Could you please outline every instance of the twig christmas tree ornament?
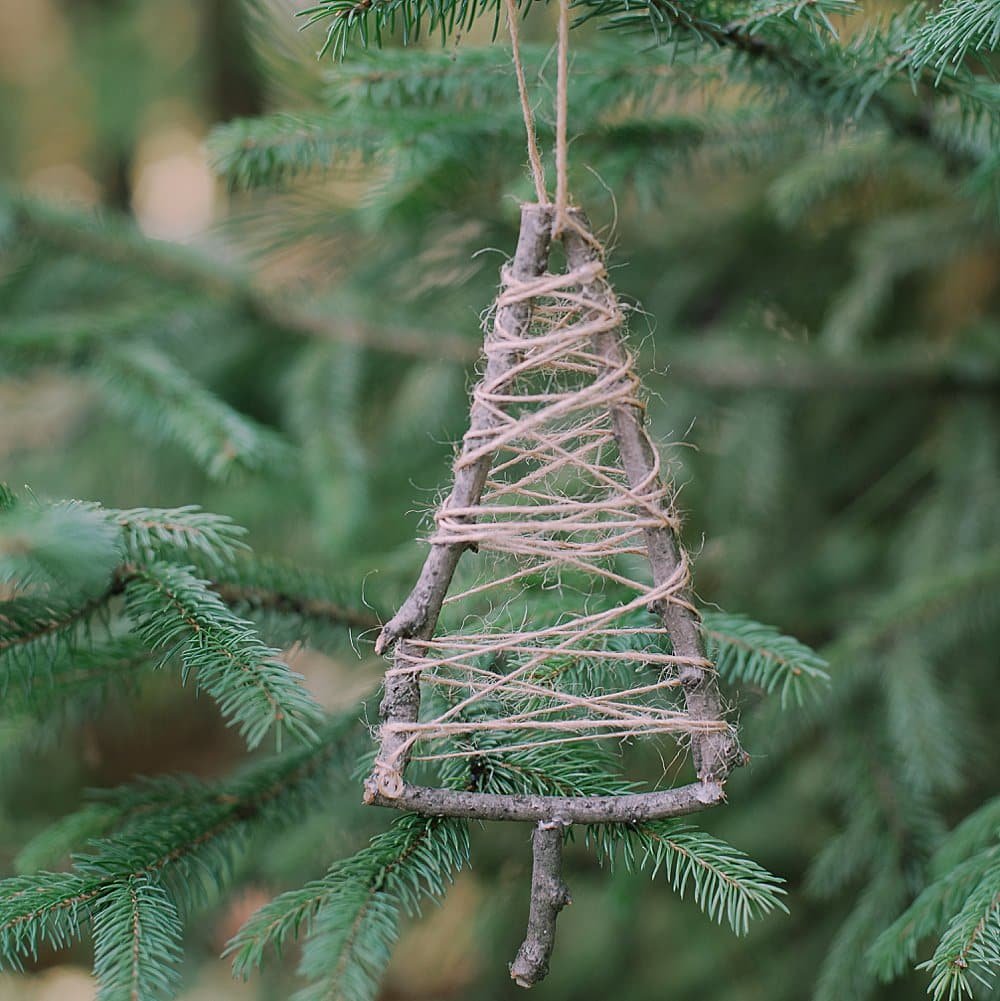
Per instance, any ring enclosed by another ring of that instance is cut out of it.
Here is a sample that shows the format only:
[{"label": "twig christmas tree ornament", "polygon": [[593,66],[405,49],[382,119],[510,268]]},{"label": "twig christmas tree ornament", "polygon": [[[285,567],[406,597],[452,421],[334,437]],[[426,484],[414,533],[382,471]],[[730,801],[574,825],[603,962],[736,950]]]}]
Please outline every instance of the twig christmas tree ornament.
[{"label": "twig christmas tree ornament", "polygon": [[[571,824],[634,823],[692,813],[722,802],[727,774],[741,757],[735,731],[725,720],[713,665],[706,657],[670,488],[662,476],[659,454],[646,433],[640,383],[624,339],[624,314],[607,275],[603,249],[581,212],[567,203],[566,150],[567,3],[561,6],[557,110],[557,187],[554,205],[548,202],[517,45],[515,10],[507,6],[538,203],[523,205],[516,254],[502,270],[500,291],[486,327],[484,371],[472,394],[470,422],[454,465],[453,487],[437,512],[426,562],[409,598],[382,630],[375,649],[393,656],[386,673],[377,758],[366,786],[366,802],[433,815],[534,822],[534,869],[527,936],[510,970],[521,986],[530,986],[546,975],[557,915],[570,898],[560,872],[564,831]],[[407,767],[457,758],[488,768],[490,758],[522,750],[598,741],[619,743],[643,737],[690,749],[697,780],[677,787],[599,796],[490,793],[466,786],[442,788],[408,782]],[[532,608],[547,587],[578,597],[575,610],[547,618]],[[549,273],[550,246],[561,240],[566,264],[560,273]]]}]

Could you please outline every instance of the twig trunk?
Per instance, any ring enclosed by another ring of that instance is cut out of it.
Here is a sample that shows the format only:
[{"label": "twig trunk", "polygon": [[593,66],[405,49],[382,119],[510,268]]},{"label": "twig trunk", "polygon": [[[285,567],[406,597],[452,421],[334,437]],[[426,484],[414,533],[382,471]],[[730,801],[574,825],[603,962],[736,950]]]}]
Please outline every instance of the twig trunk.
[{"label": "twig trunk", "polygon": [[550,958],[554,947],[557,917],[563,908],[572,902],[569,889],[562,879],[563,822],[557,820],[538,823],[532,835],[533,862],[529,916],[525,938],[510,968],[510,976],[520,987],[529,988],[544,979],[548,972]]}]

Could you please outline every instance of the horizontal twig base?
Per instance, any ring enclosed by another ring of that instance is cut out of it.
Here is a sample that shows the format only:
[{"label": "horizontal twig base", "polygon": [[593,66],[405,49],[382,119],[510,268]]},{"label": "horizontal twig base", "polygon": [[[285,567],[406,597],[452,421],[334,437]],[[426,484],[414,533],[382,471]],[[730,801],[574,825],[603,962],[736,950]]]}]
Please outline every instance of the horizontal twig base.
[{"label": "horizontal twig base", "polygon": [[390,797],[370,787],[366,788],[365,803],[416,812],[426,815],[500,821],[547,821],[557,818],[564,824],[638,823],[690,814],[721,804],[725,799],[723,783],[706,780],[666,790],[617,796],[568,797],[533,795],[504,795],[421,786],[403,782],[397,795]]}]

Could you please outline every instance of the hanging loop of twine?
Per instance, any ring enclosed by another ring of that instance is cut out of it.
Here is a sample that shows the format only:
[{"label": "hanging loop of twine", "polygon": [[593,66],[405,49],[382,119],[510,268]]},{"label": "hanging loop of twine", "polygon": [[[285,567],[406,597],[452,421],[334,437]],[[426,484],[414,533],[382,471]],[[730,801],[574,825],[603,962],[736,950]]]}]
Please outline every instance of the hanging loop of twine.
[{"label": "hanging loop of twine", "polygon": [[[555,213],[553,235],[558,237],[568,225],[583,232],[570,217],[568,194],[568,62],[569,40],[569,0],[560,0],[559,7],[557,42],[556,130],[555,154],[556,176]],[[525,131],[530,166],[538,204],[549,204],[543,164],[538,143],[534,114],[531,106],[521,51],[516,0],[505,0],[515,73]]]},{"label": "hanging loop of twine", "polygon": [[556,144],[555,148],[556,170],[556,215],[554,225],[554,236],[562,233],[568,221],[568,149],[567,130],[568,108],[568,60],[569,38],[569,0],[559,0],[557,75],[556,116]]},{"label": "hanging loop of twine", "polygon": [[533,112],[530,103],[520,48],[518,16],[515,0],[506,0],[506,10],[516,77],[523,119],[525,127],[528,153],[538,204],[548,204],[548,199],[543,166],[538,144]]}]

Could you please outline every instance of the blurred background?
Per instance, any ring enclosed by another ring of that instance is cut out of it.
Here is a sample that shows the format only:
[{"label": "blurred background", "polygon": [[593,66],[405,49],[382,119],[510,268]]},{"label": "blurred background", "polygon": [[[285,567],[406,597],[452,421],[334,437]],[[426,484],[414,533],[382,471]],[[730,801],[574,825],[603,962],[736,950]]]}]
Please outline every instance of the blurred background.
[{"label": "blurred background", "polygon": [[[921,997],[920,975],[878,988],[864,967],[864,949],[913,894],[936,838],[996,788],[1000,598],[1000,241],[996,214],[968,184],[951,154],[881,127],[834,133],[786,110],[751,120],[734,116],[746,93],[717,81],[710,96],[656,86],[610,113],[581,71],[575,189],[613,246],[614,281],[639,310],[632,321],[656,436],[669,447],[702,601],[773,624],[827,656],[834,686],[822,707],[780,714],[752,690],[739,702],[753,763],[730,781],[731,805],[703,823],[788,880],[790,915],[772,914],[740,941],[648,876],[607,875],[578,844],[568,861],[575,902],[561,920],[554,968],[539,997],[734,1001]],[[463,112],[481,127],[449,134],[402,165],[331,152],[332,172],[286,168],[275,186],[240,177],[235,153],[248,148],[239,124],[207,141],[217,125],[278,110],[310,110],[377,81],[374,70],[315,61],[323,31],[298,32],[294,3],[277,0],[0,0],[0,338],[55,313],[80,348],[53,364],[0,371],[0,478],[44,496],[89,498],[114,506],[199,504],[246,525],[256,551],[334,573],[391,604],[419,566],[422,516],[446,481],[452,444],[462,433],[484,310],[516,233],[517,199],[528,195],[513,92],[506,108]],[[0,866],[6,871],[29,836],[79,805],[83,791],[162,771],[223,775],[245,756],[211,705],[154,678],[132,697],[113,699],[53,736],[8,726],[0,759]],[[524,830],[493,827],[474,836],[474,860],[442,905],[407,925],[382,992],[386,999],[514,997],[503,972],[520,934],[529,859]],[[296,445],[287,467],[212,479],[177,444],[151,447],[133,408],[109,403],[87,368],[103,337],[141,334],[229,403]],[[294,991],[294,954],[273,961],[263,976],[238,985],[217,955],[242,921],[274,893],[313,877],[385,824],[384,816],[337,802],[247,863],[238,893],[212,907],[192,929],[184,999],[285,999]],[[0,997],[14,1001],[73,1001],[93,997],[86,946],[0,978]],[[378,680],[370,651],[306,648],[294,660],[326,706],[347,705]],[[538,8],[525,30],[545,54],[553,12]],[[631,118],[655,105],[659,129],[639,133]],[[489,43],[490,22],[464,34],[462,48]],[[583,29],[578,45],[601,51],[595,32]]]}]

